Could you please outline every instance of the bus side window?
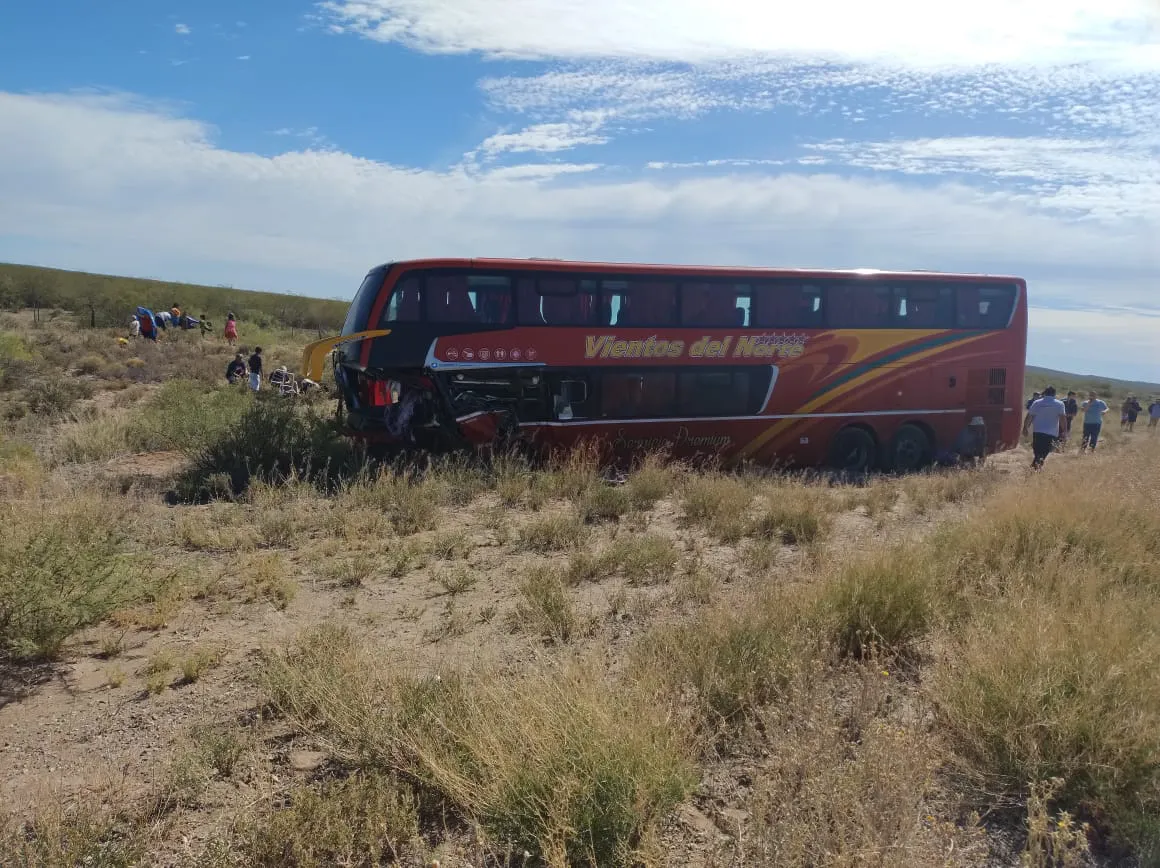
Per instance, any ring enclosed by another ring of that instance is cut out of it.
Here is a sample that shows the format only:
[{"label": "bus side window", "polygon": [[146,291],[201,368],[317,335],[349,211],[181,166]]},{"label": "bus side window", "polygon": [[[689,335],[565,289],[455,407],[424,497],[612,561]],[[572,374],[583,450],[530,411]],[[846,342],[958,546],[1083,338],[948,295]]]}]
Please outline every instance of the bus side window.
[{"label": "bus side window", "polygon": [[904,285],[894,288],[894,315],[897,323],[903,327],[918,328],[952,328],[954,324],[953,301],[953,289],[949,287]]},{"label": "bus side window", "polygon": [[632,373],[604,371],[601,381],[601,416],[605,418],[664,418],[674,415],[676,392],[676,376],[673,372],[655,371]]},{"label": "bus side window", "polygon": [[609,325],[628,327],[676,325],[676,293],[674,284],[662,282],[606,280],[602,282],[605,309]]},{"label": "bus side window", "polygon": [[539,309],[543,322],[548,325],[583,325],[593,322],[594,306],[594,297],[589,288],[590,281],[579,281],[574,278],[540,278],[537,282],[538,293],[541,299]]},{"label": "bus side window", "polygon": [[518,322],[523,325],[532,326],[542,326],[546,324],[541,308],[541,297],[536,288],[536,281],[531,278],[520,278],[517,282],[516,293]]},{"label": "bus side window", "polygon": [[479,322],[492,325],[501,325],[508,323],[511,306],[511,280],[505,276],[471,275],[468,278],[468,298],[474,310]]},{"label": "bus side window", "polygon": [[962,286],[958,290],[956,325],[961,328],[979,328],[990,329],[1005,328],[1010,320],[1014,305],[1015,291],[1013,287],[984,287]]},{"label": "bus side window", "polygon": [[427,277],[425,289],[427,316],[428,322],[449,323],[474,323],[478,321],[475,309],[468,295],[466,275],[431,275]]},{"label": "bus side window", "polygon": [[762,328],[821,328],[823,323],[821,288],[814,284],[784,283],[759,285],[754,288],[750,321],[751,326]]},{"label": "bus side window", "polygon": [[826,312],[826,323],[828,327],[857,329],[890,327],[894,322],[890,288],[885,286],[867,281],[852,281],[830,286],[827,291]]},{"label": "bus side window", "polygon": [[379,325],[394,322],[416,322],[420,320],[420,300],[419,281],[415,278],[406,278],[395,285],[388,303],[383,309]]},{"label": "bus side window", "polygon": [[681,285],[681,308],[680,325],[695,327],[748,327],[750,323],[750,287],[745,284],[705,283],[687,283]]}]

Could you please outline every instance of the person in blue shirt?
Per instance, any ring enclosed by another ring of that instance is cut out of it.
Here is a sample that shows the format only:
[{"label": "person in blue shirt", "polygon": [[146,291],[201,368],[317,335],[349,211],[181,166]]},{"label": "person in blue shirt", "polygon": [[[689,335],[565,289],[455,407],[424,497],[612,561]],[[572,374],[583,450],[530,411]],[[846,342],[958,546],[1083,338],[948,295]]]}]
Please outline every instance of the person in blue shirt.
[{"label": "person in blue shirt", "polygon": [[1043,396],[1032,404],[1024,424],[1024,435],[1031,429],[1033,433],[1032,445],[1034,454],[1032,469],[1037,470],[1042,468],[1047,458],[1057,447],[1066,430],[1066,408],[1063,402],[1058,399],[1054,387],[1050,386],[1044,390]]},{"label": "person in blue shirt", "polygon": [[1093,390],[1083,405],[1084,418],[1083,431],[1083,437],[1079,451],[1083,452],[1090,448],[1093,452],[1100,437],[1104,415],[1110,410],[1108,404],[1099,398]]}]

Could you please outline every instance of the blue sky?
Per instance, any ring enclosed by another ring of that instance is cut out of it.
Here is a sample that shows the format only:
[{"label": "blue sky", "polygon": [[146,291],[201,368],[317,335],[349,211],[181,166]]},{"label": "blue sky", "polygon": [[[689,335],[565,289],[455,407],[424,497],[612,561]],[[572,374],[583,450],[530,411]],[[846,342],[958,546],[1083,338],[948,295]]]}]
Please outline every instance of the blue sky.
[{"label": "blue sky", "polygon": [[917,0],[794,0],[237,0],[119,0],[117,4],[0,2],[0,260],[349,298],[367,267],[381,261],[427,255],[498,255],[711,263],[992,271],[1024,275],[1032,286],[1032,362],[1070,369],[1160,380],[1160,0],[983,0],[952,6]]}]

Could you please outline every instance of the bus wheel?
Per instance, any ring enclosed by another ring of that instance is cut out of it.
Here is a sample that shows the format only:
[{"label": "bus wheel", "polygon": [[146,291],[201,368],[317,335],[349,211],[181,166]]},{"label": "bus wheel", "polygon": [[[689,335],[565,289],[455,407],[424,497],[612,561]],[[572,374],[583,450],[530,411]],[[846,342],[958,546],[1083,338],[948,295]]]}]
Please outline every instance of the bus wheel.
[{"label": "bus wheel", "polygon": [[901,427],[894,438],[891,447],[891,467],[896,471],[904,473],[919,471],[930,462],[932,455],[931,440],[925,432],[916,425],[908,424]]},{"label": "bus wheel", "polygon": [[844,429],[837,434],[831,444],[829,460],[831,467],[844,472],[858,474],[868,472],[875,465],[877,447],[873,437],[866,431],[860,428],[851,427]]}]

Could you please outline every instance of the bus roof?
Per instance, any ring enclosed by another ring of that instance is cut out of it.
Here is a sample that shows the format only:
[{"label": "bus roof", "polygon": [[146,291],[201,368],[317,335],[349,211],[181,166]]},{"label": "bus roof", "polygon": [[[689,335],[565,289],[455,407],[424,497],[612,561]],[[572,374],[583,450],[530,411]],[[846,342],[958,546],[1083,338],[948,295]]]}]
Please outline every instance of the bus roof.
[{"label": "bus roof", "polygon": [[431,258],[389,262],[383,265],[431,268],[486,268],[512,270],[542,270],[546,269],[580,272],[613,272],[619,274],[639,274],[652,275],[675,272],[688,275],[723,276],[810,277],[814,278],[841,277],[879,277],[910,280],[928,278],[957,281],[985,280],[1024,283],[1022,278],[1010,275],[975,273],[958,273],[923,270],[895,271],[864,268],[854,269],[828,269],[783,267],[717,266],[575,261],[545,258],[512,259],[496,258]]}]

